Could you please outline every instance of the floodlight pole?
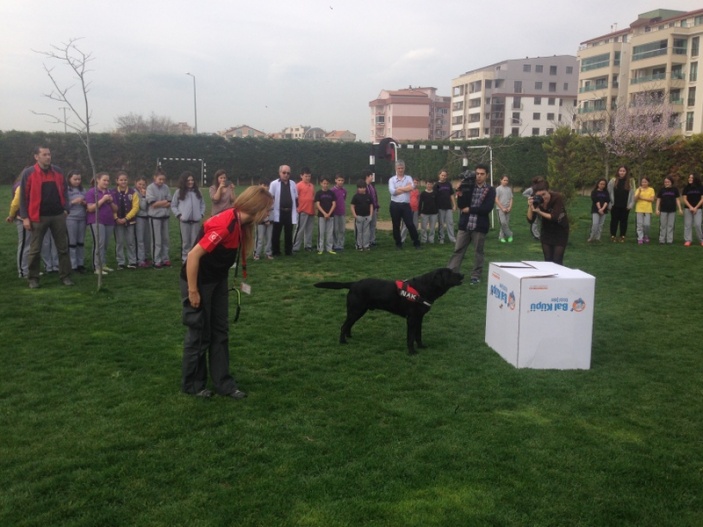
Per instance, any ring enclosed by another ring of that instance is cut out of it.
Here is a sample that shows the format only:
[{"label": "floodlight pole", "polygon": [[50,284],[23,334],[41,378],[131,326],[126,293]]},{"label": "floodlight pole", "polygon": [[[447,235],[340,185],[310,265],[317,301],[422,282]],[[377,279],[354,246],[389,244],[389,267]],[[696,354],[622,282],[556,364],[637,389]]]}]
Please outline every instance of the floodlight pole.
[{"label": "floodlight pole", "polygon": [[185,74],[192,77],[193,83],[193,88],[194,110],[194,134],[197,135],[198,133],[197,110],[196,84],[196,77],[192,73],[186,72]]}]

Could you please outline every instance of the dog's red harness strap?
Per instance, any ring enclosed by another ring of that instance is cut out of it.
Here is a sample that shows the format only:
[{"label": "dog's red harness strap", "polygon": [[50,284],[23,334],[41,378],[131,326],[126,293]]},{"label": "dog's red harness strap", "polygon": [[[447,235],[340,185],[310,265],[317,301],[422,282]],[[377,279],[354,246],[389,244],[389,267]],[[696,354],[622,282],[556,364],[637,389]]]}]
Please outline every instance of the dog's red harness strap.
[{"label": "dog's red harness strap", "polygon": [[405,281],[397,280],[396,285],[398,290],[398,294],[402,297],[411,302],[415,302],[422,303],[428,306],[432,306],[430,303],[423,300],[419,292]]}]

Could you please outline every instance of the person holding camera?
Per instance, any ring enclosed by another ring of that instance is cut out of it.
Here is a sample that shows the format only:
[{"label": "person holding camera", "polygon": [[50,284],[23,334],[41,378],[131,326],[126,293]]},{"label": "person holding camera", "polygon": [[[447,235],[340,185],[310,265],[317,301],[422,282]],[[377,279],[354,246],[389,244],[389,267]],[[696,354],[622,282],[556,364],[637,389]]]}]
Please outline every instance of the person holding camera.
[{"label": "person holding camera", "polygon": [[475,182],[469,176],[462,181],[457,192],[457,204],[460,211],[459,228],[453,253],[447,265],[452,270],[459,272],[464,256],[469,245],[473,242],[475,250],[474,266],[471,273],[470,285],[476,285],[480,283],[484,260],[484,243],[489,227],[489,216],[495,205],[495,188],[487,183],[488,167],[483,164],[478,164],[475,169]]},{"label": "person holding camera", "polygon": [[537,218],[541,218],[542,224],[540,239],[545,261],[552,262],[562,265],[569,234],[569,223],[563,197],[560,193],[550,191],[547,181],[542,181],[532,186],[533,194],[528,200],[527,221],[531,224],[535,222]]}]

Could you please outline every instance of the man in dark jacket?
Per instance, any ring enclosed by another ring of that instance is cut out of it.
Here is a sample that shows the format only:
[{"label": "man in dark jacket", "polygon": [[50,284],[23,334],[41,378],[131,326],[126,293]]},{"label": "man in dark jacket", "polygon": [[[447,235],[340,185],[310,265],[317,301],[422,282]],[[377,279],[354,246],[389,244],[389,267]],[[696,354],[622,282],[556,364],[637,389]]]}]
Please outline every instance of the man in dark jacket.
[{"label": "man in dark jacket", "polygon": [[51,151],[48,147],[40,146],[34,149],[35,165],[25,169],[21,175],[20,206],[20,214],[25,230],[32,232],[28,261],[28,277],[29,287],[34,289],[39,287],[40,255],[43,239],[47,231],[50,231],[56,244],[59,258],[59,278],[63,284],[69,286],[74,285],[70,277],[72,268],[68,251],[68,243],[66,222],[67,206],[67,187],[62,171],[56,166],[51,164]]},{"label": "man in dark jacket", "polygon": [[495,204],[495,189],[487,183],[488,169],[486,165],[480,164],[475,167],[476,180],[471,189],[460,189],[461,194],[457,201],[460,210],[459,227],[454,250],[447,267],[459,273],[464,256],[469,245],[473,242],[475,249],[475,256],[474,265],[471,275],[471,286],[479,283],[481,278],[484,260],[484,243],[489,227],[489,216]]}]

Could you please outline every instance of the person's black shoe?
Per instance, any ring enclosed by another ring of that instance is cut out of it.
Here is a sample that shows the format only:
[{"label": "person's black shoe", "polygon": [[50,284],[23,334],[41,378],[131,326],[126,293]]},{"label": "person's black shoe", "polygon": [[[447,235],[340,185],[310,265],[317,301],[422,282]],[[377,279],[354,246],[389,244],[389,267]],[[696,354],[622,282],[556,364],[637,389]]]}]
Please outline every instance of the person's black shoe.
[{"label": "person's black shoe", "polygon": [[226,396],[236,400],[240,400],[246,398],[247,394],[239,389],[235,389],[234,391],[229,394],[226,395]]}]

